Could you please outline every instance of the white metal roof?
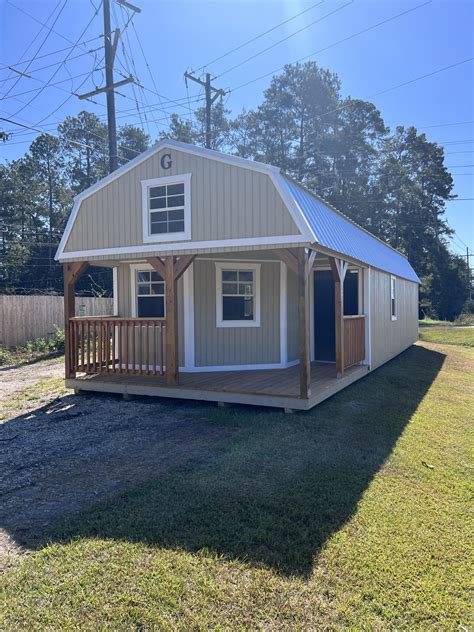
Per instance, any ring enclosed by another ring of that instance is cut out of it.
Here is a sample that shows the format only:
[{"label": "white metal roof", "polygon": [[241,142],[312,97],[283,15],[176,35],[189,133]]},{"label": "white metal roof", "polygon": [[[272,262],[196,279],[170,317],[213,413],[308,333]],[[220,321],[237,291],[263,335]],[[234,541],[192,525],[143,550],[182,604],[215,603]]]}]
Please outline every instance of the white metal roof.
[{"label": "white metal roof", "polygon": [[296,183],[286,178],[283,178],[292,198],[300,210],[313,232],[318,244],[329,249],[358,260],[366,264],[409,280],[419,283],[419,279],[406,257],[364,229],[360,227],[341,213],[331,207]]}]

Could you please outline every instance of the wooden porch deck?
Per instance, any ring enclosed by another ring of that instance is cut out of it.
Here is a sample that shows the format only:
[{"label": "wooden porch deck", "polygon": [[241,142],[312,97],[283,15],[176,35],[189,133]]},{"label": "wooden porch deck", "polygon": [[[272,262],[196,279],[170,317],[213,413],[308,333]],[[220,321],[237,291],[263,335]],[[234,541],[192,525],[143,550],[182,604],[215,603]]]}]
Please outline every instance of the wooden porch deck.
[{"label": "wooden porch deck", "polygon": [[265,370],[179,373],[179,383],[175,386],[167,386],[165,376],[129,375],[112,374],[81,375],[66,380],[66,386],[77,390],[119,393],[126,395],[144,395],[164,397],[277,407],[289,410],[306,410],[311,408],[367,374],[368,366],[356,365],[346,370],[343,377],[337,379],[335,364],[314,362],[311,365],[311,394],[309,399],[299,399],[299,367],[295,366],[285,369],[269,369]]}]

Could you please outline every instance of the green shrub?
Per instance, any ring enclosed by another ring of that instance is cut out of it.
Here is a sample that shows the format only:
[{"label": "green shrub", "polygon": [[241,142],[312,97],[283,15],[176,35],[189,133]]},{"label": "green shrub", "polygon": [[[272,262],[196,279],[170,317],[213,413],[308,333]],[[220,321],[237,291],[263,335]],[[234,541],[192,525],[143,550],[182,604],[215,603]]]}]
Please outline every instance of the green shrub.
[{"label": "green shrub", "polygon": [[11,361],[11,352],[6,348],[2,346],[0,346],[0,366],[9,364]]}]

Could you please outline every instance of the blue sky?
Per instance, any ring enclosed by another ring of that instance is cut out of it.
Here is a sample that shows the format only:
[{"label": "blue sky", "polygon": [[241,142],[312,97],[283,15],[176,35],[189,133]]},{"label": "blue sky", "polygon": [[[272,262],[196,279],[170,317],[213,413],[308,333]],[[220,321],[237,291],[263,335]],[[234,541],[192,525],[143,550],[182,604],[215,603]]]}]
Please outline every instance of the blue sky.
[{"label": "blue sky", "polygon": [[[207,70],[217,76],[214,85],[231,90],[226,104],[234,114],[259,105],[270,76],[241,87],[245,83],[326,47],[331,47],[310,57],[340,76],[343,94],[374,101],[388,126],[414,125],[432,140],[445,145],[446,162],[455,178],[455,193],[461,198],[474,198],[474,62],[470,61],[383,94],[378,93],[439,69],[474,57],[474,2],[470,0],[326,0],[313,7],[318,0],[172,1],[133,0],[142,10],[128,27],[123,39],[127,53],[131,50],[135,68],[128,67],[120,44],[116,68],[126,76],[130,70],[148,90],[136,90],[138,102],[154,105],[146,119],[138,117],[132,86],[123,87],[117,97],[118,123],[142,124],[155,140],[160,129],[165,129],[170,111],[175,110],[186,116],[198,104],[199,90],[191,83],[186,91],[182,75],[187,68],[196,69],[208,64]],[[34,61],[27,71],[33,78],[19,78],[4,66],[11,65],[24,71],[28,65],[18,61],[31,59],[48,33],[39,22],[51,24],[59,16],[39,55],[70,47],[79,37],[93,16],[100,0],[0,0],[0,98],[10,91],[0,103],[1,114],[26,124],[50,130],[67,115],[87,109],[105,117],[105,95],[96,96],[97,105],[71,96],[71,92],[84,93],[103,83],[103,72],[99,70],[90,75],[95,63],[101,68],[101,53],[80,55],[85,49],[66,50]],[[449,201],[447,217],[456,234],[452,242],[453,251],[465,254],[465,243],[474,250],[474,200]],[[3,128],[16,131],[10,142],[0,148],[3,160],[20,157],[36,134],[6,123]],[[240,44],[303,11],[301,15],[237,51],[215,62],[211,62]],[[96,38],[103,32],[100,12],[80,40]],[[410,9],[415,9],[355,38],[351,35]],[[124,18],[121,9],[114,5],[113,26]],[[100,47],[101,39],[94,39],[86,45],[91,49]],[[252,60],[229,72],[225,71],[252,56]],[[261,54],[256,54],[284,38],[289,38]],[[61,62],[69,53],[71,57],[62,65],[50,66],[56,62]],[[59,85],[44,87],[48,80]],[[177,99],[179,105],[172,104],[168,99]],[[331,46],[348,36],[347,41]]]}]

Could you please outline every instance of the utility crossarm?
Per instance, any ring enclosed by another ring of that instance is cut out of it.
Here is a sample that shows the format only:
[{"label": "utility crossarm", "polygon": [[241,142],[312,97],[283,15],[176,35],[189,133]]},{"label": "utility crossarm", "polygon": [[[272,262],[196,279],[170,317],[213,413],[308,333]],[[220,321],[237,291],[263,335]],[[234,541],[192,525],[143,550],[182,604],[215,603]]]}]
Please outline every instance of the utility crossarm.
[{"label": "utility crossarm", "polygon": [[87,99],[91,97],[101,93],[108,92],[122,86],[126,85],[130,83],[136,83],[135,78],[131,75],[125,79],[115,83],[110,86],[103,87],[82,95],[75,95],[81,100]]}]

